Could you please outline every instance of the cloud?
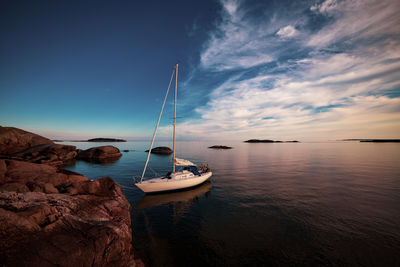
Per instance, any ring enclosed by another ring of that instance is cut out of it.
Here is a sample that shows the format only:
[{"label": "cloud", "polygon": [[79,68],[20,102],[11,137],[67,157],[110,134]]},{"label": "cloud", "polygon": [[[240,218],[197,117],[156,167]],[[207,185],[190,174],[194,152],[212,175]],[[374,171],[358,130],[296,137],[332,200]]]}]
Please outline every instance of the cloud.
[{"label": "cloud", "polygon": [[400,16],[397,15],[400,10],[400,2],[393,0],[380,1],[374,0],[365,0],[341,1],[340,4],[333,1],[327,0],[317,9],[321,12],[335,11],[336,20],[332,23],[321,29],[317,34],[311,36],[306,45],[319,47],[335,45],[339,43],[343,45],[354,44],[355,40],[363,40],[362,45],[365,41],[374,42],[381,42],[380,37],[384,35],[392,35],[397,39],[400,32]]},{"label": "cloud", "polygon": [[336,9],[338,5],[338,4],[336,0],[327,0],[322,3],[311,6],[310,10],[315,11],[317,11],[321,13],[327,13],[332,11]]},{"label": "cloud", "polygon": [[239,3],[240,2],[236,1],[223,0],[222,2],[224,11],[226,11],[231,17],[235,16],[235,14],[238,8]]},{"label": "cloud", "polygon": [[[204,73],[216,73],[213,78],[222,80],[208,94],[209,99],[206,105],[195,109],[200,119],[196,121],[187,121],[179,125],[181,134],[198,138],[221,138],[242,139],[254,137],[265,138],[309,140],[313,139],[366,138],[398,138],[400,126],[400,29],[394,25],[400,25],[399,8],[397,1],[376,1],[372,0],[338,1],[328,0],[319,4],[288,7],[290,12],[275,11],[271,14],[264,12],[262,17],[251,17],[245,2],[225,1],[221,3],[223,9],[221,21],[212,33],[202,52],[200,65]],[[310,14],[302,11],[311,9],[316,14]],[[322,23],[313,25],[318,18]]]},{"label": "cloud", "polygon": [[273,61],[274,57],[269,52],[269,45],[266,41],[268,35],[273,35],[276,30],[275,28],[267,28],[265,23],[254,25],[246,18],[246,12],[240,9],[240,5],[238,1],[222,1],[222,13],[221,11],[222,22],[218,25],[216,30],[210,34],[210,37],[200,58],[201,66],[206,69],[213,69],[217,71],[248,68]]},{"label": "cloud", "polygon": [[280,29],[279,30],[276,34],[280,36],[281,37],[291,37],[296,35],[297,33],[296,29],[293,26],[289,25],[287,26],[286,26]]}]

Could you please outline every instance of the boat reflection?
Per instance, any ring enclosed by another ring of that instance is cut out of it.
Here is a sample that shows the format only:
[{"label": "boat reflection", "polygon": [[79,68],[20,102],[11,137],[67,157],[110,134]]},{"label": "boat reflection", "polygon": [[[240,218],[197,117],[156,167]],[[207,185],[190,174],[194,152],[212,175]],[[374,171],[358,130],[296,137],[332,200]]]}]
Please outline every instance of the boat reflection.
[{"label": "boat reflection", "polygon": [[154,207],[172,203],[181,203],[185,206],[190,206],[190,205],[194,199],[201,196],[209,193],[212,186],[212,184],[210,181],[206,181],[206,182],[199,186],[188,190],[175,192],[158,194],[154,195],[145,195],[139,202],[136,206],[136,209],[142,209]]},{"label": "boat reflection", "polygon": [[[168,229],[168,232],[175,232],[177,224],[190,208],[194,202],[203,196],[209,196],[212,185],[211,181],[206,181],[206,182],[194,188],[181,191],[177,191],[169,193],[164,193],[153,195],[145,195],[138,203],[135,207],[137,211],[136,216],[139,217],[143,216],[144,226],[146,238],[147,241],[145,250],[148,252],[151,266],[175,266],[173,257],[174,253],[168,238],[161,235],[153,230],[156,229],[158,224],[162,223],[164,229]],[[151,208],[162,206],[164,205],[169,205],[166,207],[161,207],[172,217],[171,224],[168,223],[169,220],[160,220],[158,213],[152,213]]]}]

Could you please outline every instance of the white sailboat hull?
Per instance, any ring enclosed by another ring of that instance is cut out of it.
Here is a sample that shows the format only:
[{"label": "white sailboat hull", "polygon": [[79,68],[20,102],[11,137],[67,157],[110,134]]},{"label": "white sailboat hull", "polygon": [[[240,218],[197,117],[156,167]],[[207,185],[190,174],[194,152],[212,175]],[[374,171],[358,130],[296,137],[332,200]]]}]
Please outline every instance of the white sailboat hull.
[{"label": "white sailboat hull", "polygon": [[174,179],[174,178],[169,179],[165,178],[155,178],[138,183],[134,184],[144,192],[149,193],[162,192],[183,189],[193,187],[201,184],[206,181],[212,176],[212,171],[207,172],[203,173],[199,176],[195,176],[186,178],[178,178]]}]

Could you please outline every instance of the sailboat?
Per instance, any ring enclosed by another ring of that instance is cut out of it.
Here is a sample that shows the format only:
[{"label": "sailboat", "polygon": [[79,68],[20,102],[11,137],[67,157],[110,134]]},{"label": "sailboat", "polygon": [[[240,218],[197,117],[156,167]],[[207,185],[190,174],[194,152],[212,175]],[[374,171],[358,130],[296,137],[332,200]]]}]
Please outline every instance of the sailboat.
[{"label": "sailboat", "polygon": [[[201,184],[208,180],[212,175],[211,170],[207,167],[201,165],[199,169],[195,164],[188,160],[176,158],[175,153],[176,117],[176,111],[178,70],[178,64],[176,64],[170,80],[169,84],[162,106],[155,129],[147,158],[141,178],[139,182],[134,184],[145,193],[156,193],[190,188]],[[173,149],[172,172],[167,173],[165,176],[143,180],[150,157],[156,134],[158,127],[166,101],[174,74],[175,71],[175,84],[174,107],[173,134]],[[175,166],[183,166],[182,170],[177,171]]]}]

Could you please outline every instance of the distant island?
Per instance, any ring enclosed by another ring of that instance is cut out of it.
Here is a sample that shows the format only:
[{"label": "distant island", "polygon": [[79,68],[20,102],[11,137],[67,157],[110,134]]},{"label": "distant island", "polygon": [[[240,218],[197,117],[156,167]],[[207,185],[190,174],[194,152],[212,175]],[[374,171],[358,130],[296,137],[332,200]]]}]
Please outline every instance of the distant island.
[{"label": "distant island", "polygon": [[288,141],[279,141],[264,139],[251,139],[243,142],[250,143],[297,143],[300,142],[296,140]]},{"label": "distant island", "polygon": [[51,141],[58,142],[127,142],[126,140],[113,138],[92,138],[94,139],[82,140],[53,140]]},{"label": "distant island", "polygon": [[360,142],[378,142],[379,144],[379,142],[383,143],[381,142],[389,143],[396,142],[400,142],[400,139],[372,139],[368,140],[360,140]]},{"label": "distant island", "polygon": [[341,141],[351,141],[368,142],[385,143],[394,143],[392,142],[396,143],[400,142],[400,139],[344,139]]},{"label": "distant island", "polygon": [[221,145],[214,145],[207,148],[216,149],[232,149],[232,147]]},{"label": "distant island", "polygon": [[122,139],[106,138],[94,138],[92,139],[88,139],[87,142],[125,142],[127,141]]}]

